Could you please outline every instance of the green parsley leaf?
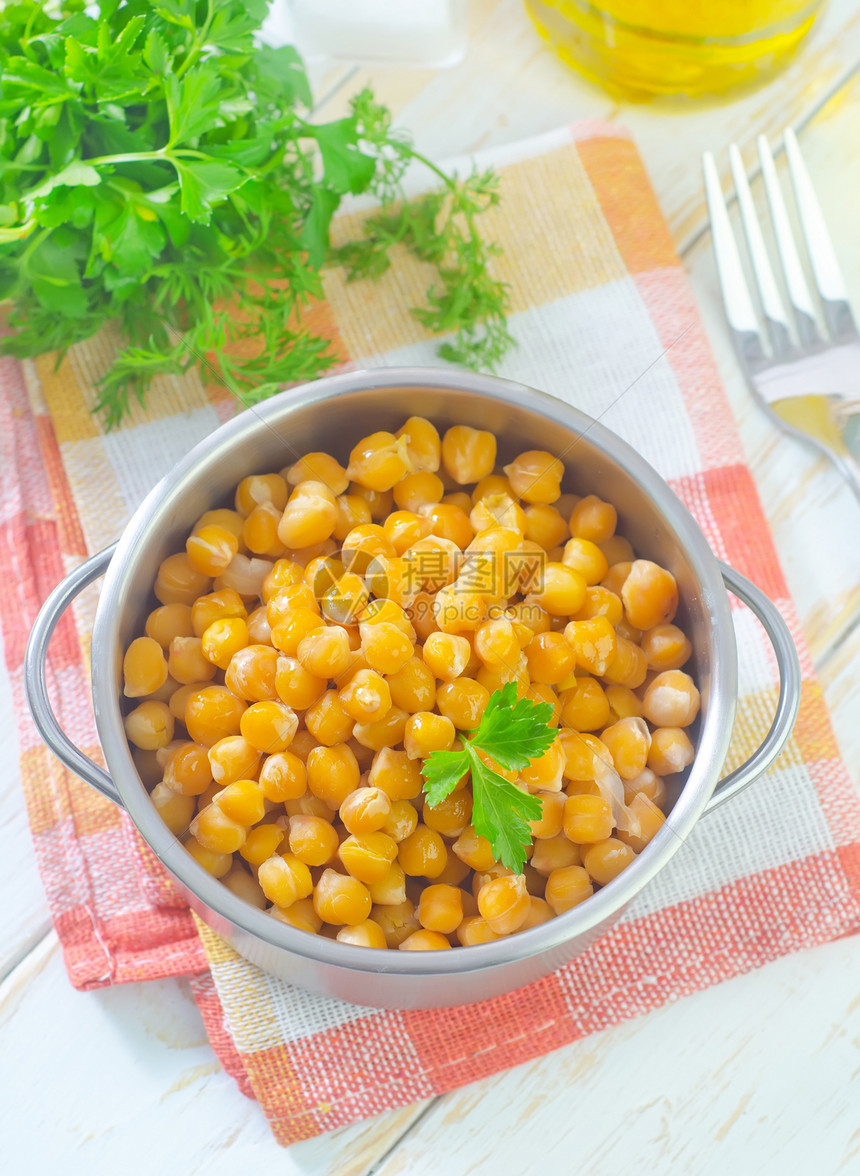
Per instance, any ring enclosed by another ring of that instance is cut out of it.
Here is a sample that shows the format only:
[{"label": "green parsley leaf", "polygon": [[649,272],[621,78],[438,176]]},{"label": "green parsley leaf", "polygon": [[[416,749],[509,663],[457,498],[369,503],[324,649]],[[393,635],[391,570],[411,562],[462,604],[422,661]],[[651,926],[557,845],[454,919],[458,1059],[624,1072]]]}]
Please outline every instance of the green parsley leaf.
[{"label": "green parsley leaf", "polygon": [[178,175],[181,192],[180,210],[192,221],[208,225],[211,220],[213,206],[222,201],[227,194],[239,188],[244,181],[242,173],[230,164],[215,162],[199,162],[192,160],[184,162],[175,159],[174,163]]},{"label": "green parsley leaf", "polygon": [[496,859],[519,874],[526,860],[525,848],[531,841],[531,831],[528,822],[539,819],[542,812],[542,802],[538,797],[525,793],[486,766],[476,755],[472,755],[472,782],[473,802],[472,823],[477,833],[490,841]]},{"label": "green parsley leaf", "polygon": [[325,183],[336,193],[359,193],[366,190],[376,170],[376,163],[372,157],[362,152],[357,145],[356,123],[354,118],[346,118],[321,126],[309,128],[309,132],[319,145],[323,162]]},{"label": "green parsley leaf", "polygon": [[472,822],[477,832],[489,840],[497,860],[516,872],[521,872],[526,858],[525,849],[531,840],[530,822],[540,818],[543,804],[538,798],[522,791],[486,764],[478,753],[482,752],[504,768],[520,771],[546,752],[557,736],[556,730],[548,725],[553,709],[547,704],[517,698],[516,683],[507,683],[491,696],[479,726],[469,737],[461,735],[461,749],[433,752],[424,762],[422,770],[425,779],[424,792],[431,807],[435,807],[450,794],[465,774],[470,771],[473,800]]},{"label": "green parsley leaf", "polygon": [[426,761],[423,769],[426,779],[424,790],[431,807],[435,807],[451,793],[462,778],[470,770],[471,760],[467,750],[434,751]]},{"label": "green parsley leaf", "polygon": [[557,733],[549,724],[552,717],[552,707],[546,703],[536,703],[527,698],[518,698],[516,682],[508,682],[491,696],[477,733],[472,740],[505,769],[521,771],[533,760],[544,754],[553,742]]}]

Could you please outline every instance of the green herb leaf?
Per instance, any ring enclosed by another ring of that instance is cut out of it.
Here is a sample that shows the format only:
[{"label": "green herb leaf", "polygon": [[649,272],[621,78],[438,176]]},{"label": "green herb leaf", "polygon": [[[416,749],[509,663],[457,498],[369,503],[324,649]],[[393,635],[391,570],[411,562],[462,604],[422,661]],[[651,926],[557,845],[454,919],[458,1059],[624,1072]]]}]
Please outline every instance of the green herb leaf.
[{"label": "green herb leaf", "polygon": [[552,718],[552,707],[546,703],[536,703],[527,698],[518,698],[516,682],[508,682],[491,696],[478,730],[472,740],[505,769],[521,771],[533,760],[544,754],[556,738],[557,732],[549,724]]},{"label": "green herb leaf", "polygon": [[366,191],[376,170],[376,164],[373,158],[360,150],[357,143],[357,132],[355,119],[347,118],[310,128],[309,132],[319,145],[323,162],[325,183],[336,193],[357,193]]},{"label": "green herb leaf", "polygon": [[307,250],[309,264],[317,269],[321,266],[328,252],[329,246],[329,229],[330,223],[339,203],[338,195],[324,188],[318,188],[313,191],[311,206],[304,223],[299,239],[301,246]]},{"label": "green herb leaf", "polygon": [[464,749],[459,751],[454,750],[433,752],[426,760],[422,769],[425,776],[424,791],[431,807],[435,807],[451,793],[462,778],[470,769],[470,758],[468,752]]},{"label": "green herb leaf", "polygon": [[553,709],[547,704],[517,698],[516,683],[507,683],[492,694],[478,728],[469,737],[461,736],[461,749],[434,752],[425,760],[422,769],[425,780],[424,791],[431,807],[435,807],[451,793],[467,771],[471,772],[473,803],[472,823],[479,834],[489,840],[497,860],[516,872],[521,872],[526,858],[525,849],[531,840],[529,822],[541,818],[542,806],[540,799],[522,791],[486,764],[478,753],[482,752],[504,768],[520,771],[546,752],[557,736],[556,730],[548,725]]},{"label": "green herb leaf", "polygon": [[473,800],[472,823],[477,833],[490,841],[496,859],[516,873],[521,873],[526,859],[525,847],[531,842],[531,831],[528,822],[540,819],[543,804],[538,797],[525,793],[486,766],[476,755],[472,755],[472,784]]},{"label": "green herb leaf", "polygon": [[245,178],[236,168],[226,163],[189,161],[185,162],[175,161],[181,192],[181,210],[192,221],[209,225],[213,207],[224,199],[226,195],[240,187]]},{"label": "green herb leaf", "polygon": [[97,169],[79,160],[72,162],[55,175],[50,177],[37,187],[26,194],[25,199],[34,200],[45,197],[56,188],[61,186],[74,187],[90,187],[98,185],[101,181],[101,177]]}]

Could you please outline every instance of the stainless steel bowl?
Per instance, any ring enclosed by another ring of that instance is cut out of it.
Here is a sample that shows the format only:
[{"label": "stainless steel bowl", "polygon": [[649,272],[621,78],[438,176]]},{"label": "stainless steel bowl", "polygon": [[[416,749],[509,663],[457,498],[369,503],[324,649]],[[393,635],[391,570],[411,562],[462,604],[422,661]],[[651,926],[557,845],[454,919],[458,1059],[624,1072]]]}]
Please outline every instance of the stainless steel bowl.
[{"label": "stainless steel bowl", "polygon": [[[142,502],[116,546],[96,555],[65,579],[44,605],[31,635],[26,662],[27,692],[34,718],[46,742],[65,764],[124,809],[173,877],[192,908],[240,953],[264,969],[308,989],[362,1005],[411,1008],[458,1005],[525,986],[574,957],[608,929],[630,901],[665,866],[702,815],[741,789],[770,765],[788,738],[799,700],[800,672],[794,645],[778,612],[759,590],[715,559],[700,529],[669,487],[635,451],[604,427],[563,402],[517,383],[451,370],[409,368],[359,371],[327,378],[288,391],[226,423],[198,445]],[[441,429],[457,422],[492,430],[499,439],[501,457],[508,459],[524,449],[540,448],[561,456],[568,470],[565,489],[598,493],[618,507],[619,531],[632,539],[638,554],[670,568],[678,581],[682,604],[677,618],[694,645],[691,668],[702,694],[695,761],[660,833],[622,874],[579,907],[533,929],[490,944],[442,952],[404,953],[355,947],[293,929],[243,902],[193,860],[163,823],[137,773],[124,732],[120,705],[122,656],[153,604],[151,588],[159,562],[179,547],[202,511],[231,500],[238,479],[250,471],[279,468],[308,451],[329,450],[344,459],[355,440],[373,430],[397,427],[411,414],[427,416]],[[97,726],[108,773],[84,756],[63,733],[48,703],[45,680],[46,649],[57,620],[83,587],[104,573],[92,638],[92,693]],[[726,586],[753,608],[773,643],[782,681],[773,725],[750,761],[721,781],[720,774],[730,741],[737,698],[737,656]]]}]

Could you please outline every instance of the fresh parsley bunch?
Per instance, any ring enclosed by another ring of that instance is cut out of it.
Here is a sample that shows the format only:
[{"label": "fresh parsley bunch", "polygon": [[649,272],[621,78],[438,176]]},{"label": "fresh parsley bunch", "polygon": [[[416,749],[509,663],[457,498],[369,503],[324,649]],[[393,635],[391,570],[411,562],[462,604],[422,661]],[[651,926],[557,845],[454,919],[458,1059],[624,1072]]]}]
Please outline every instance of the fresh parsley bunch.
[{"label": "fresh parsley bunch", "polygon": [[[482,240],[475,223],[480,213],[499,200],[492,173],[450,178],[417,153],[368,90],[355,97],[348,117],[317,126],[309,121],[310,88],[295,49],[258,47],[254,38],[267,9],[266,0],[78,0],[21,0],[0,11],[0,300],[13,304],[2,349],[19,357],[65,349],[118,319],[124,346],[100,385],[99,405],[110,427],[117,424],[155,376],[205,364],[247,405],[271,394],[282,384],[314,377],[334,363],[328,340],[302,325],[302,310],[323,294],[319,268],[332,261],[344,262],[351,277],[377,276],[388,267],[391,247],[399,242],[436,268],[426,304],[413,311],[429,329],[452,336],[439,350],[444,357],[471,366],[493,367],[511,343],[506,326],[507,290],[487,269],[497,246]],[[366,222],[366,237],[334,252],[329,243],[330,220],[346,193],[372,193],[383,207]],[[413,160],[432,168],[440,190],[409,204],[403,198],[402,178]]]},{"label": "fresh parsley bunch", "polygon": [[538,820],[542,811],[541,799],[522,791],[487,764],[480,751],[503,769],[521,771],[547,751],[558,733],[549,725],[553,710],[548,704],[517,697],[517,683],[509,682],[491,695],[478,728],[467,738],[461,734],[459,748],[446,751],[436,751],[427,757],[422,770],[425,778],[424,790],[429,806],[435,807],[450,794],[465,775],[470,772],[473,800],[472,823],[477,833],[490,841],[495,858],[514,872],[520,873],[526,859],[525,849],[532,839],[528,822]]}]

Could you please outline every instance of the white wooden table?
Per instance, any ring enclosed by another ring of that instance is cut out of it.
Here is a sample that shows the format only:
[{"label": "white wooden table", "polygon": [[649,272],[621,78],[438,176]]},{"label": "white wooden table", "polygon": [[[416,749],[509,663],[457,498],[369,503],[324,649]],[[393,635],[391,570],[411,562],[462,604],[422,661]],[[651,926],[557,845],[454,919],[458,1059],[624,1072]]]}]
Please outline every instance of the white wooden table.
[{"label": "white wooden table", "polygon": [[[0,697],[0,1154],[9,1173],[238,1173],[274,1163],[278,1172],[359,1176],[516,1173],[628,1173],[848,1173],[860,1171],[860,937],[794,956],[461,1091],[283,1150],[275,1146],[258,1106],[242,1097],[215,1060],[185,981],[170,980],[79,994],[68,983],[34,863],[19,782],[11,699]],[[635,136],[695,290],[852,777],[860,779],[860,506],[825,462],[775,429],[753,405],[736,365],[723,324],[705,217],[698,159],[705,146],[718,150],[725,169],[727,143],[736,140],[751,164],[758,132],[776,136],[787,122],[800,123],[803,149],[811,166],[856,304],[860,308],[860,245],[856,195],[860,188],[860,75],[849,76],[860,59],[860,2],[833,0],[800,57],[770,86],[727,105],[670,114],[646,107],[619,107],[558,63],[529,26],[518,0],[473,0],[468,60],[448,72],[335,68],[315,71],[320,117],[337,116],[352,93],[368,80],[430,156],[441,158],[509,142],[582,117],[602,116],[626,124]]]}]

